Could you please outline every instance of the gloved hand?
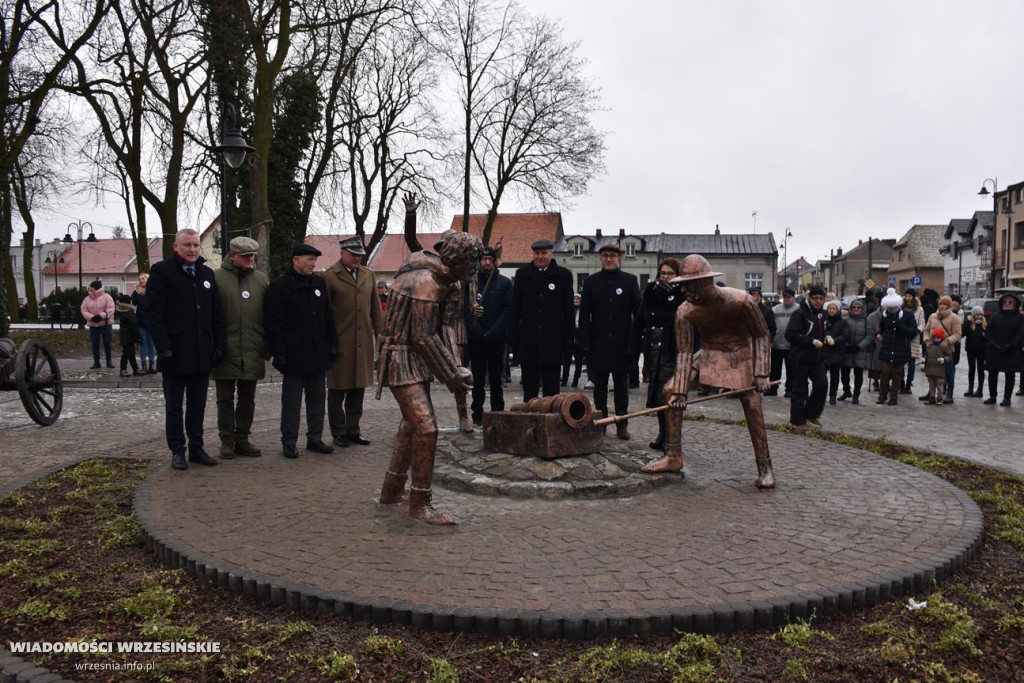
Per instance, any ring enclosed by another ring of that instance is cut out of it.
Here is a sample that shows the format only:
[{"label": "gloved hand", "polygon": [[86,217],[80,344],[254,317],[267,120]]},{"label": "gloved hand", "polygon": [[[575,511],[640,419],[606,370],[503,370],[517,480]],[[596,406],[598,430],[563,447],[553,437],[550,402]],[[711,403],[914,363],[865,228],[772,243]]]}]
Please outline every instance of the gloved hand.
[{"label": "gloved hand", "polygon": [[169,366],[173,357],[172,351],[168,349],[159,353],[157,359],[157,370],[160,372],[164,372],[169,370]]},{"label": "gloved hand", "polygon": [[98,315],[93,315],[90,319],[90,321],[95,323],[100,322],[103,320],[102,316]]},{"label": "gloved hand", "polygon": [[329,349],[329,361],[332,365],[338,354],[338,349],[334,347]]},{"label": "gloved hand", "polygon": [[220,350],[215,348],[212,353],[211,363],[214,368],[224,359],[225,353]]},{"label": "gloved hand", "polygon": [[472,308],[472,315],[478,318],[482,317],[484,313],[484,309],[482,305],[476,303]]},{"label": "gloved hand", "polygon": [[274,356],[271,365],[276,369],[283,374],[286,372],[287,366],[287,361],[286,357],[282,356]]}]

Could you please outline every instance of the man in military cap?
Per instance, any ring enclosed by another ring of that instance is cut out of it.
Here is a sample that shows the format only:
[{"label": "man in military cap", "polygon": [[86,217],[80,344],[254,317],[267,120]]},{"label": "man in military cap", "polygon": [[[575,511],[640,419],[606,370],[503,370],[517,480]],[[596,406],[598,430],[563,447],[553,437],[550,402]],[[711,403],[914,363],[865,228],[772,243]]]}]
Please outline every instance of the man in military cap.
[{"label": "man in military cap", "polygon": [[531,263],[518,269],[513,284],[511,310],[509,325],[509,346],[521,365],[524,402],[537,397],[542,390],[544,397],[559,393],[559,373],[563,357],[572,350],[574,341],[575,313],[573,305],[573,279],[570,271],[558,265],[553,256],[553,243],[545,238],[532,243],[533,258]]},{"label": "man in military cap", "polygon": [[408,473],[412,476],[409,494],[409,516],[429,524],[448,525],[456,523],[451,516],[433,508],[431,489],[437,437],[437,422],[430,394],[431,375],[455,394],[464,393],[472,386],[472,373],[460,364],[463,318],[458,314],[463,300],[462,283],[470,278],[483,250],[480,240],[469,233],[448,230],[437,246],[437,252],[425,250],[412,253],[398,272],[393,284],[382,333],[379,338],[377,399],[383,386],[389,387],[402,413],[394,450],[380,494],[380,503],[387,505],[401,502]]},{"label": "man in military cap", "polygon": [[267,345],[273,357],[272,364],[283,376],[281,395],[281,431],[284,458],[298,458],[297,444],[302,398],[305,393],[307,432],[306,450],[320,453],[331,453],[334,447],[322,441],[325,410],[325,372],[337,353],[337,337],[324,280],[314,272],[321,251],[305,243],[293,246],[292,269],[270,283],[265,296],[264,317]]},{"label": "man in military cap", "polygon": [[264,296],[269,284],[268,275],[254,268],[259,247],[256,240],[241,235],[230,240],[228,254],[215,274],[218,290],[223,307],[227,338],[227,351],[221,362],[211,373],[216,389],[218,430],[221,442],[220,459],[230,459],[236,456],[259,457],[262,451],[249,441],[255,408],[256,382],[265,376],[265,343],[263,317]]},{"label": "man in military cap", "polygon": [[505,407],[502,383],[509,315],[511,310],[512,284],[511,280],[497,272],[496,253],[495,247],[488,246],[483,249],[475,282],[469,288],[469,304],[466,311],[467,344],[469,360],[473,376],[471,414],[474,425],[481,425],[485,395],[485,384],[490,384],[490,407],[492,411],[503,411]]},{"label": "man in military cap", "polygon": [[336,344],[338,352],[327,373],[327,400],[329,425],[334,443],[343,448],[351,444],[367,445],[371,442],[361,434],[360,422],[363,410],[365,388],[373,383],[374,335],[381,332],[383,324],[383,312],[376,288],[376,277],[373,271],[361,264],[366,252],[360,237],[356,236],[340,241],[340,259],[324,273],[331,312],[337,336]]},{"label": "man in military cap", "polygon": [[713,278],[722,274],[712,271],[709,263],[701,255],[688,255],[681,263],[680,276],[670,282],[678,283],[687,300],[677,309],[675,324],[677,359],[675,374],[665,385],[665,398],[670,406],[667,417],[665,456],[641,468],[645,473],[682,472],[683,462],[681,443],[682,413],[685,409],[689,388],[693,383],[694,327],[698,327],[703,338],[699,366],[699,383],[728,390],[747,389],[740,397],[753,447],[758,473],[756,484],[759,488],[771,489],[776,485],[768,448],[761,393],[769,389],[771,335],[757,304],[752,297],[742,290],[716,286]]}]

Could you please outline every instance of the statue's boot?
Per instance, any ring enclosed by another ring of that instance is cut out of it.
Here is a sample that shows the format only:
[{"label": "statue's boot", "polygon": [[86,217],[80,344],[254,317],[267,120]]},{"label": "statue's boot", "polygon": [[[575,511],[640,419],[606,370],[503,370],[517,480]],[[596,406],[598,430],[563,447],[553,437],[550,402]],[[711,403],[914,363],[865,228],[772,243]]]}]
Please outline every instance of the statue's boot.
[{"label": "statue's boot", "polygon": [[395,473],[389,470],[386,473],[380,494],[379,503],[383,505],[391,505],[400,503],[408,499],[404,489],[408,475]]},{"label": "statue's boot", "polygon": [[453,517],[434,508],[431,504],[431,489],[421,489],[411,485],[409,497],[409,516],[431,525],[455,525],[456,523]]},{"label": "statue's boot", "polygon": [[665,449],[665,455],[657,460],[646,465],[641,468],[641,472],[648,473],[678,472],[682,475],[683,467],[683,459],[681,443],[666,443],[664,447]]},{"label": "statue's boot", "polygon": [[756,482],[757,487],[763,489],[773,489],[775,486],[775,477],[773,472],[772,463],[770,457],[762,460],[756,460],[758,475]]},{"label": "statue's boot", "polygon": [[456,403],[459,425],[460,430],[465,433],[474,433],[474,428],[473,423],[469,413],[467,405],[463,402]]}]

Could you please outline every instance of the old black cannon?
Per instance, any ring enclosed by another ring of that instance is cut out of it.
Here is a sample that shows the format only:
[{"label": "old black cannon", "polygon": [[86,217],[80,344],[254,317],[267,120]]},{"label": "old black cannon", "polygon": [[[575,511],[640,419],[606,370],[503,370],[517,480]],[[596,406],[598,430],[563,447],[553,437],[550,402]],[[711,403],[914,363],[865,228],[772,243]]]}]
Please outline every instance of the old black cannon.
[{"label": "old black cannon", "polygon": [[22,402],[31,419],[40,425],[47,426],[53,424],[58,418],[62,410],[63,390],[60,370],[56,360],[45,343],[35,339],[26,340],[17,351],[14,342],[8,338],[0,338],[0,391],[18,391]]}]

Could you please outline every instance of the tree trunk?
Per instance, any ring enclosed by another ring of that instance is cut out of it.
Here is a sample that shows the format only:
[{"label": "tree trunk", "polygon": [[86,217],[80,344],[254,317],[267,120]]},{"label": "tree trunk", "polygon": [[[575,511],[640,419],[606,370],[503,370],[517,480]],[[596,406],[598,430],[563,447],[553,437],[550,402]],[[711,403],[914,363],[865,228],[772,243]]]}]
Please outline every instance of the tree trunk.
[{"label": "tree trunk", "polygon": [[0,180],[0,267],[2,267],[2,282],[3,296],[0,296],[0,337],[7,337],[9,330],[8,314],[14,319],[18,312],[17,291],[10,256],[10,247],[12,231],[12,217],[11,192],[9,177],[5,174]]}]

